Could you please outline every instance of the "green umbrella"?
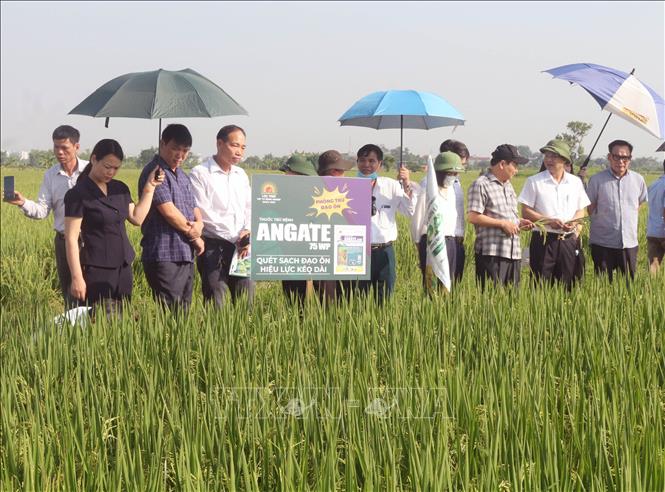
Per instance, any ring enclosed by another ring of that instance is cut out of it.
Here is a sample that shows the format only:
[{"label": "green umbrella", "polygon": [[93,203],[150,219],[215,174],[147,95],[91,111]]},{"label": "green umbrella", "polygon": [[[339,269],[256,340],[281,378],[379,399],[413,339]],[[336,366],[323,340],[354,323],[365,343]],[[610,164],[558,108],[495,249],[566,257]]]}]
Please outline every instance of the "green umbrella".
[{"label": "green umbrella", "polygon": [[108,127],[109,117],[118,117],[150,119],[159,119],[159,134],[161,138],[161,118],[211,117],[229,115],[248,115],[247,111],[222,89],[214,83],[194,70],[188,68],[178,71],[158,70],[125,74],[105,83],[68,113],[107,118],[104,126]]}]

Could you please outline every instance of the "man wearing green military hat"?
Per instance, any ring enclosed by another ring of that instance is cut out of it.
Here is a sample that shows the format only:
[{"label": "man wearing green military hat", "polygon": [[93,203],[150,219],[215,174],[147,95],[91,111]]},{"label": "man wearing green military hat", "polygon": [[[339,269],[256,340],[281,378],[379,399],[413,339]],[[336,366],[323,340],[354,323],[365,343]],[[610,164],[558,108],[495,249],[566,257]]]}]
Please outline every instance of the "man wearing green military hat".
[{"label": "man wearing green military hat", "polygon": [[[463,239],[465,226],[464,215],[464,199],[461,187],[454,186],[459,172],[466,172],[459,155],[450,151],[446,151],[439,154],[435,159],[434,166],[441,202],[443,207],[442,212],[446,219],[442,225],[442,230],[445,237],[446,248],[449,266],[450,277],[453,282],[459,282],[463,274],[465,258]],[[427,203],[427,194],[423,191],[418,197],[411,225],[412,240],[418,244],[419,261],[423,282],[423,286],[427,289],[429,282],[426,276],[426,243],[427,219],[426,215]]]},{"label": "man wearing green military hat", "polygon": [[313,164],[300,154],[294,154],[287,159],[287,160],[279,169],[289,175],[317,176],[317,172]]},{"label": "man wearing green military hat", "polygon": [[564,141],[555,139],[550,141],[539,150],[544,156],[545,170],[528,178],[518,199],[522,206],[522,217],[534,222],[542,221],[545,231],[533,230],[529,250],[530,267],[535,278],[552,282],[556,280],[564,283],[568,289],[578,277],[575,267],[581,263],[583,253],[579,241],[579,223],[574,221],[585,216],[585,207],[590,203],[580,178],[565,171],[565,164],[571,162],[570,148]]}]

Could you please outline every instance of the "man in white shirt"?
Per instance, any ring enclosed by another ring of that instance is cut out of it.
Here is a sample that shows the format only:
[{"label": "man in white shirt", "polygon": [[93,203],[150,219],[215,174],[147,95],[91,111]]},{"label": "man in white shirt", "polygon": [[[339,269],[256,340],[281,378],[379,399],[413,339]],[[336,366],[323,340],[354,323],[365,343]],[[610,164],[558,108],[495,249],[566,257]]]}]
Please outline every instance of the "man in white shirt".
[{"label": "man in white shirt", "polygon": [[409,176],[409,170],[405,167],[400,167],[398,174],[398,181],[391,178],[377,176],[383,161],[383,151],[377,146],[370,143],[360,148],[357,153],[357,177],[372,179],[371,256],[371,281],[358,281],[358,288],[362,291],[367,291],[371,286],[379,303],[391,295],[396,281],[396,264],[393,243],[397,238],[397,231],[396,214],[398,210],[409,218],[413,215],[414,203]]},{"label": "man in white shirt", "polygon": [[239,258],[244,258],[249,252],[249,247],[251,216],[251,191],[249,179],[244,170],[236,165],[242,160],[246,146],[246,135],[243,129],[233,124],[221,128],[217,135],[217,153],[192,170],[190,177],[196,202],[203,218],[203,238],[205,245],[205,252],[197,258],[197,267],[201,276],[203,296],[206,301],[214,300],[218,307],[222,307],[229,291],[233,300],[242,294],[247,295],[250,305],[253,300],[255,284],[250,278],[228,275],[234,253],[237,249]]},{"label": "man in white shirt", "polygon": [[61,290],[64,300],[66,309],[77,306],[79,302],[70,294],[71,277],[66,257],[64,234],[64,217],[65,213],[64,196],[76,183],[79,176],[89,162],[78,158],[80,134],[78,130],[68,125],[63,125],[56,128],[52,133],[53,147],[53,152],[58,162],[46,171],[39,192],[37,201],[29,200],[18,191],[15,192],[15,199],[7,202],[19,206],[26,216],[33,219],[45,219],[53,210],[55,235],[54,241],[56,265]]},{"label": "man in white shirt", "polygon": [[571,163],[570,148],[564,141],[555,139],[548,142],[540,151],[544,156],[545,170],[528,178],[518,199],[522,206],[522,217],[535,222],[540,220],[544,222],[545,234],[535,229],[532,233],[529,252],[531,269],[535,278],[552,282],[556,280],[563,282],[568,289],[576,279],[575,270],[579,257],[582,253],[579,242],[580,224],[573,221],[585,217],[585,208],[591,203],[585,192],[581,179],[565,171],[566,163]]},{"label": "man in white shirt", "polygon": [[[450,278],[455,283],[460,281],[463,274],[465,259],[465,252],[463,242],[465,226],[464,215],[464,199],[463,192],[458,179],[458,173],[465,171],[461,157],[456,152],[446,151],[439,154],[435,160],[434,167],[445,220],[442,225],[442,230],[444,235],[449,266]],[[418,196],[411,224],[411,237],[418,247],[419,261],[423,282],[423,286],[427,292],[431,292],[430,287],[434,279],[428,278],[426,265],[427,223],[427,195],[424,189]]]}]

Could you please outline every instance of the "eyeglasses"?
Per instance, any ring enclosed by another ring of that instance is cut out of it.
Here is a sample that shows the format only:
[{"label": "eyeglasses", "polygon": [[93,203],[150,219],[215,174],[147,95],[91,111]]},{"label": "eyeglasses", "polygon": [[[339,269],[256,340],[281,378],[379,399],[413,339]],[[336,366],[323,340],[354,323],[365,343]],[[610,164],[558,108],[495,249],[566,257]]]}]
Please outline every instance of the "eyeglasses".
[{"label": "eyeglasses", "polygon": [[626,155],[611,154],[611,156],[614,160],[619,161],[630,162],[632,159],[632,155],[624,156]]},{"label": "eyeglasses", "polygon": [[376,198],[373,194],[372,198],[371,211],[371,216],[375,216],[377,212],[376,203]]}]

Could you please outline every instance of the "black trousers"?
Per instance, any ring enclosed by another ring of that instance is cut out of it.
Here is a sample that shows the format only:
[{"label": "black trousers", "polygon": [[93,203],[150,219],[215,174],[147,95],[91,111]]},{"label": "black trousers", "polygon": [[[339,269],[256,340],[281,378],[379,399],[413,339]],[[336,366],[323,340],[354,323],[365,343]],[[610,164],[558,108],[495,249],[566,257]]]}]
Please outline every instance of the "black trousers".
[{"label": "black trousers", "polygon": [[249,305],[253,303],[255,284],[250,278],[245,277],[229,276],[229,270],[236,245],[228,241],[221,239],[204,238],[205,250],[203,254],[197,258],[197,268],[201,276],[203,297],[207,301],[214,300],[218,307],[222,307],[229,292],[234,302],[242,294],[247,295]]},{"label": "black trousers", "polygon": [[371,269],[370,280],[362,280],[356,281],[354,286],[359,292],[366,293],[373,287],[375,297],[378,303],[381,303],[393,293],[396,280],[396,265],[395,254],[393,244],[388,244],[387,246],[371,249]]},{"label": "black trousers", "polygon": [[636,272],[637,262],[638,247],[621,249],[609,248],[591,243],[591,253],[594,264],[594,270],[596,274],[607,274],[611,283],[613,280],[613,272],[617,270],[626,275],[632,280]]},{"label": "black trousers", "polygon": [[86,303],[91,306],[96,311],[102,306],[108,316],[115,313],[122,314],[122,300],[131,298],[133,283],[133,274],[131,265],[125,264],[116,268],[107,268],[90,265],[82,265],[84,279],[86,283]]},{"label": "black trousers", "polygon": [[[451,283],[454,284],[461,281],[463,275],[465,262],[465,252],[462,237],[446,236],[445,241],[448,260]],[[426,266],[426,260],[427,254],[426,245],[427,235],[422,235],[418,244],[419,262],[423,286],[427,291]]]},{"label": "black trousers", "polygon": [[514,260],[501,257],[475,254],[476,276],[482,287],[484,289],[487,279],[499,284],[504,285],[514,284],[516,287],[519,283],[520,279],[521,260],[518,259]]},{"label": "black trousers", "polygon": [[66,249],[64,235],[58,232],[56,232],[54,239],[55,258],[57,271],[61,292],[62,293],[66,311],[67,310],[77,307],[82,304],[79,300],[73,297],[70,292],[71,280],[71,275],[66,255]]},{"label": "black trousers", "polygon": [[193,284],[194,269],[192,262],[143,262],[143,266],[146,277],[154,298],[158,301],[162,303],[172,311],[177,310],[187,311],[191,303]]},{"label": "black trousers", "polygon": [[535,279],[552,282],[557,281],[563,282],[567,288],[571,288],[573,283],[579,279],[579,256],[584,254],[579,246],[579,239],[572,234],[565,236],[548,232],[544,238],[540,231],[533,231],[529,249],[530,267]]}]

